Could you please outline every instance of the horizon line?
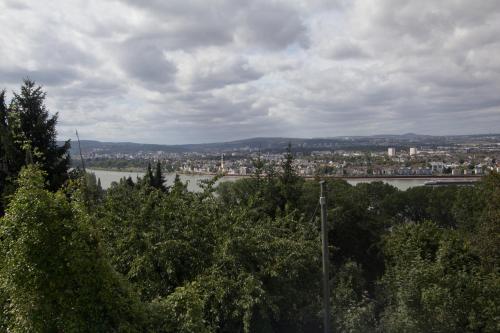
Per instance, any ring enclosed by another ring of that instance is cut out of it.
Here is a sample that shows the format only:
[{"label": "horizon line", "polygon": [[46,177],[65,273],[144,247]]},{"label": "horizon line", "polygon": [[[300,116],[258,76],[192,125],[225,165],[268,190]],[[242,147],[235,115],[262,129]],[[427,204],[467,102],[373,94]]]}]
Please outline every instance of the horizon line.
[{"label": "horizon line", "polygon": [[[449,137],[472,136],[486,136],[490,135],[495,136],[500,136],[500,133],[483,133],[461,134],[435,135],[433,134],[419,134],[409,132],[411,133],[395,134],[381,134],[359,135],[345,135],[331,136],[309,137],[296,137],[274,136],[264,136],[248,137],[240,139],[236,139],[225,141],[216,141],[193,143],[180,143],[176,144],[158,143],[153,143],[129,141],[112,141],[93,139],[80,139],[80,141],[94,141],[102,143],[113,143],[117,144],[121,143],[128,144],[154,145],[169,146],[203,145],[213,144],[234,143],[234,142],[261,139],[275,139],[298,140],[332,139],[345,138],[363,138],[378,137],[401,136],[417,136],[440,137]],[[63,142],[69,140],[73,142],[74,138],[69,138],[65,140],[56,140]]]}]

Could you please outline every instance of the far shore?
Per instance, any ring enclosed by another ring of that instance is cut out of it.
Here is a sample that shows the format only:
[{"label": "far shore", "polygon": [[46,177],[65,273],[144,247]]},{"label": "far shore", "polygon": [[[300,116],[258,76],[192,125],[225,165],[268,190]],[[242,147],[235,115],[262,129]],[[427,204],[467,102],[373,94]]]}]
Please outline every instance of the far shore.
[{"label": "far shore", "polygon": [[[473,179],[479,180],[483,175],[411,175],[407,176],[401,175],[377,175],[353,176],[321,175],[323,176],[300,176],[303,178],[308,180],[321,179],[344,179],[355,180],[378,179],[411,180],[434,179],[448,179],[452,180]],[[90,167],[89,170],[94,170],[116,172],[139,173],[145,173],[145,169],[133,168],[106,168]],[[216,176],[220,174],[216,173],[206,173],[184,172],[177,172],[166,172],[170,174],[177,174],[187,176]],[[249,178],[253,176],[252,174],[248,175],[244,175],[224,174],[224,177],[233,178]]]}]

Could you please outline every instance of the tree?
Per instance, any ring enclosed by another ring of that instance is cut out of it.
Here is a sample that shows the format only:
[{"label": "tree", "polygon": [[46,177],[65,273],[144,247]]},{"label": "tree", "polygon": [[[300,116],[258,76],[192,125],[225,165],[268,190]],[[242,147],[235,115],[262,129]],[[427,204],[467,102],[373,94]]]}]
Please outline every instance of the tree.
[{"label": "tree", "polygon": [[0,216],[2,216],[4,212],[4,208],[5,204],[4,195],[6,195],[9,178],[11,175],[12,140],[11,139],[7,121],[7,108],[5,100],[5,90],[0,91]]},{"label": "tree", "polygon": [[149,186],[153,186],[154,182],[154,178],[150,162],[148,162],[146,173],[144,177],[143,178],[143,182]]},{"label": "tree", "polygon": [[4,322],[0,322],[0,331],[19,332],[35,331],[40,332],[104,332],[117,331],[138,332],[146,324],[143,309],[136,295],[132,293],[124,280],[112,269],[101,248],[98,237],[92,229],[89,219],[77,200],[69,202],[63,192],[52,193],[44,189],[45,181],[45,173],[35,166],[29,166],[20,171],[19,186],[7,210],[7,214],[0,221],[0,303],[0,316]]},{"label": "tree", "polygon": [[188,191],[187,188],[188,183],[183,183],[180,178],[179,174],[176,174],[174,180],[173,184],[170,189],[170,193],[177,195],[181,195],[186,193]]},{"label": "tree", "polygon": [[381,281],[384,307],[381,320],[382,331],[387,332],[498,332],[498,325],[500,288],[498,272],[492,272],[484,269],[481,265],[481,258],[477,256],[471,243],[457,231],[444,229],[429,221],[423,223],[402,225],[394,229],[392,233],[386,237],[384,247],[386,258],[386,271]]},{"label": "tree", "polygon": [[165,179],[162,173],[161,165],[160,161],[157,161],[154,177],[153,175],[152,180],[152,186],[164,192],[168,191],[164,184],[165,183]]},{"label": "tree", "polygon": [[376,327],[375,311],[375,304],[374,300],[369,298],[364,279],[362,269],[356,262],[348,261],[334,274],[331,299],[332,326],[335,328],[335,332],[350,332],[355,333],[374,332]]},{"label": "tree", "polygon": [[286,157],[282,163],[282,170],[281,174],[279,178],[280,184],[280,189],[281,201],[279,205],[280,209],[284,211],[287,206],[296,207],[298,200],[300,196],[300,192],[301,178],[297,174],[293,164],[294,158],[291,149],[291,143],[289,143],[284,157]]},{"label": "tree", "polygon": [[26,156],[31,156],[34,163],[41,165],[41,167],[47,174],[47,179],[49,183],[49,189],[54,191],[61,187],[61,186],[68,177],[67,173],[70,161],[69,152],[70,145],[69,140],[65,142],[63,146],[58,146],[56,139],[57,132],[55,127],[57,123],[58,114],[51,116],[45,106],[46,93],[43,91],[41,86],[36,86],[36,83],[26,78],[19,94],[15,93],[9,107],[7,120],[9,129],[13,137],[15,148],[15,154],[13,163],[15,174],[18,173],[22,166],[26,164]]}]

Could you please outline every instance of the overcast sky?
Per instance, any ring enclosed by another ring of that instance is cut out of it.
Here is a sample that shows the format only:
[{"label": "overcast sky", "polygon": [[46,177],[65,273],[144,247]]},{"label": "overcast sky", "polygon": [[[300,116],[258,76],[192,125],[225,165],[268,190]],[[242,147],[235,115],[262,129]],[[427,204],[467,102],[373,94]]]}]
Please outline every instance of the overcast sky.
[{"label": "overcast sky", "polygon": [[29,77],[45,87],[50,112],[59,112],[58,132],[61,139],[71,137],[76,128],[84,139],[172,144],[223,141],[260,136],[314,137],[346,135],[397,134],[412,132],[427,134],[462,134],[500,132],[500,0],[494,0],[361,0],[329,1],[315,0],[136,0],[34,0],[30,1],[0,0],[0,89],[18,90],[23,78]]}]

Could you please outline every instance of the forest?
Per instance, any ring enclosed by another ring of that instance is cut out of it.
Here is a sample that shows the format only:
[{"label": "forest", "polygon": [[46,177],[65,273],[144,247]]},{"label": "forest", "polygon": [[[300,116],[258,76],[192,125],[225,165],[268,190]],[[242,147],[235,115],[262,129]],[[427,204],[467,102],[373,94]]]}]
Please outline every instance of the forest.
[{"label": "forest", "polygon": [[[8,104],[4,91],[0,96],[0,332],[322,332],[320,219],[318,206],[319,186],[317,181],[306,181],[297,175],[293,167],[293,148],[287,152],[279,169],[256,158],[254,176],[236,181],[216,184],[217,177],[203,183],[201,192],[190,192],[178,177],[172,186],[165,187],[161,168],[153,165],[142,179],[123,179],[104,191],[95,176],[79,168],[69,169],[69,142],[62,146],[56,144],[57,114],[51,116],[45,106],[45,92],[31,80],[26,81]],[[417,187],[402,191],[381,182],[350,185],[341,180],[326,180],[326,192],[331,272],[329,282],[330,288],[331,326],[334,332],[500,332],[500,175],[492,172],[475,186]]]}]

